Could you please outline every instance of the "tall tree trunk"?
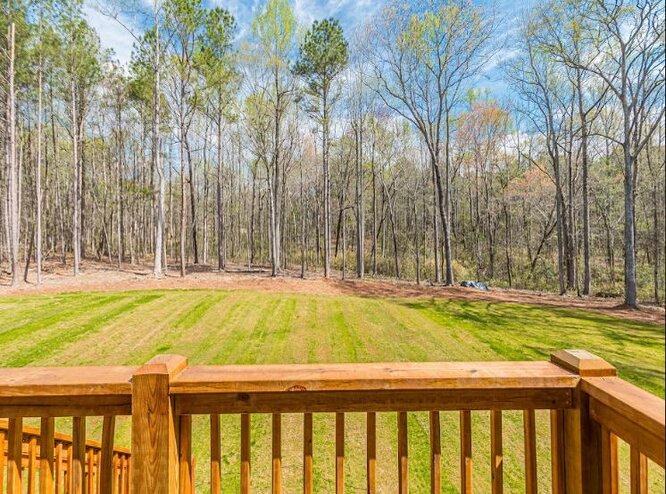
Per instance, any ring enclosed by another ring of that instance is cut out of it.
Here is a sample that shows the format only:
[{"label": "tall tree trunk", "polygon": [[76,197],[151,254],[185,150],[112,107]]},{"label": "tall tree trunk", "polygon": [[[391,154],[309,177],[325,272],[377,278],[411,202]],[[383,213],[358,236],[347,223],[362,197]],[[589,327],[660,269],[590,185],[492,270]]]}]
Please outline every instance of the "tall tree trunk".
[{"label": "tall tree trunk", "polygon": [[158,0],[154,0],[153,6],[154,10],[154,28],[155,36],[154,69],[155,73],[154,78],[152,109],[152,122],[151,157],[153,172],[157,177],[154,194],[154,244],[153,275],[159,278],[162,274],[164,239],[164,173],[161,160],[160,123],[160,86],[161,52],[159,25],[159,9]]},{"label": "tall tree trunk", "polygon": [[8,231],[9,236],[8,241],[12,277],[11,286],[17,286],[19,282],[19,240],[20,230],[19,196],[20,183],[17,159],[16,138],[16,114],[15,77],[15,25],[12,21],[8,27],[8,50],[9,54],[8,75],[7,115],[8,137],[8,150],[7,154],[8,166]]},{"label": "tall tree trunk", "polygon": [[36,251],[35,255],[36,271],[36,279],[37,285],[40,285],[42,280],[42,203],[43,199],[42,182],[42,114],[43,110],[42,99],[42,59],[40,53],[38,68],[38,88],[37,133],[37,163],[35,177],[36,221]]},{"label": "tall tree trunk", "polygon": [[432,166],[434,167],[440,217],[443,233],[445,260],[445,283],[451,286],[454,282],[451,254],[452,256],[451,247],[450,232],[449,228],[448,215],[445,209],[445,192],[442,186],[442,180],[439,161],[434,151],[431,156],[432,162]]},{"label": "tall tree trunk", "polygon": [[363,177],[363,158],[362,153],[363,147],[363,121],[360,117],[355,133],[356,169],[356,253],[357,277],[361,280],[364,276],[365,267],[364,264],[364,248],[365,226],[364,186]]},{"label": "tall tree trunk", "polygon": [[437,190],[435,169],[432,166],[431,171],[433,191],[433,208],[432,212],[434,257],[435,271],[435,284],[441,284],[440,256],[439,222],[437,214],[438,208]]},{"label": "tall tree trunk", "polygon": [[[439,191],[440,211],[442,218],[442,224],[444,245],[445,263],[445,281],[447,285],[452,285],[454,281],[450,227],[450,190],[451,186],[450,177],[450,113],[447,109],[445,116],[445,179],[444,198],[442,192],[441,178],[439,175],[439,158],[437,158],[437,182]],[[448,109],[448,104],[445,98],[445,104]],[[438,155],[439,151],[434,151]]]},{"label": "tall tree trunk", "polygon": [[73,274],[78,277],[80,270],[81,250],[81,226],[80,222],[81,216],[80,212],[81,204],[80,199],[81,195],[80,186],[80,172],[81,174],[78,152],[78,132],[75,82],[72,78],[71,85],[71,107],[72,129],[72,143],[73,151],[72,160],[74,173],[73,182],[73,193],[72,197],[73,205],[73,228],[72,245],[74,256]]},{"label": "tall tree trunk", "polygon": [[190,204],[192,220],[192,245],[195,265],[199,265],[198,234],[196,212],[196,195],[193,165],[193,161],[191,158],[191,152],[186,140],[187,159],[189,174]]},{"label": "tall tree trunk", "polygon": [[225,225],[223,205],[224,205],[224,199],[223,195],[224,191],[223,161],[222,154],[222,118],[221,97],[219,103],[217,122],[218,133],[217,138],[217,195],[216,199],[217,207],[217,222],[218,238],[217,246],[218,270],[222,272],[225,268],[226,261],[225,257],[226,247],[225,243],[226,239]]},{"label": "tall tree trunk", "polygon": [[623,147],[624,167],[624,256],[625,260],[624,271],[625,305],[634,308],[638,306],[637,291],[636,268],[635,240],[634,193],[634,161],[635,157],[631,155],[630,142],[631,130],[630,115],[630,111],[627,106],[623,101],[624,119],[624,135],[626,136],[625,143]]},{"label": "tall tree trunk", "polygon": [[183,277],[186,275],[186,220],[187,213],[186,208],[185,166],[185,134],[183,116],[184,95],[181,92],[181,108],[179,128],[180,146],[180,189],[181,194],[180,213],[180,276]]},{"label": "tall tree trunk", "polygon": [[416,193],[415,193],[413,205],[414,231],[414,237],[415,259],[415,276],[417,285],[420,285],[421,281],[421,266],[420,253],[419,236],[418,219],[417,204]]},{"label": "tall tree trunk", "polygon": [[582,291],[583,295],[591,295],[591,271],[590,258],[591,254],[590,249],[590,223],[589,200],[589,184],[588,143],[587,114],[583,107],[583,101],[582,86],[580,70],[577,70],[578,100],[578,104],[580,124],[582,182],[582,197],[583,243],[583,289]]},{"label": "tall tree trunk", "polygon": [[372,170],[372,232],[373,236],[372,249],[372,268],[373,276],[376,276],[378,272],[377,265],[377,242],[378,238],[377,223],[377,201],[376,178],[375,156],[374,151],[375,142],[373,138],[371,162]]},{"label": "tall tree trunk", "polygon": [[328,120],[328,95],[326,90],[323,94],[323,166],[324,208],[324,275],[327,279],[330,275],[331,239],[331,208],[330,185],[328,138],[329,127]]}]

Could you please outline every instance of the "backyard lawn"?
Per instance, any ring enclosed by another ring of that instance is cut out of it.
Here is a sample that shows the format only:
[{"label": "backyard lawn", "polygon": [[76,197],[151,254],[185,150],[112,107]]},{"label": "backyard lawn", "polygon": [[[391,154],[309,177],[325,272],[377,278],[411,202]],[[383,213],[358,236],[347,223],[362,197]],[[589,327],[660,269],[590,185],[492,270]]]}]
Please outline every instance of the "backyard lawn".
[{"label": "backyard lawn", "polygon": [[[658,324],[639,323],[587,311],[494,302],[415,298],[406,299],[238,290],[162,290],[144,291],[7,296],[0,297],[0,366],[11,367],[43,365],[66,366],[144,363],[157,353],[177,353],[188,357],[191,364],[310,363],[343,362],[517,360],[547,359],[553,349],[584,348],[616,364],[622,377],[658,395],[664,397],[664,328]],[[331,492],[334,479],[334,415],[320,414],[314,420],[315,492]],[[412,492],[425,492],[429,483],[428,415],[423,413],[409,414],[410,482]],[[346,436],[348,492],[365,491],[365,417],[361,414],[347,414]],[[396,492],[396,414],[378,414],[378,478],[382,493]],[[504,413],[505,447],[505,484],[509,493],[523,490],[522,413]],[[285,492],[299,492],[301,480],[302,416],[284,415],[283,420],[283,461]],[[252,429],[253,491],[266,493],[270,482],[270,416],[255,415]],[[457,492],[459,474],[458,413],[442,413],[443,484],[446,492]],[[239,481],[239,417],[230,416],[222,418],[223,492],[236,492]],[[474,482],[479,492],[489,492],[489,413],[473,412]],[[197,485],[204,492],[208,479],[208,421],[198,416],[194,423],[194,453],[197,463]],[[549,492],[549,429],[547,412],[538,412],[540,492]],[[117,441],[126,446],[129,439],[129,422],[120,420]],[[651,469],[654,486],[663,485],[663,474]],[[99,432],[99,420],[90,419],[91,430]],[[67,431],[68,421],[59,422],[59,430]],[[627,448],[621,448],[621,461],[627,460]]]}]

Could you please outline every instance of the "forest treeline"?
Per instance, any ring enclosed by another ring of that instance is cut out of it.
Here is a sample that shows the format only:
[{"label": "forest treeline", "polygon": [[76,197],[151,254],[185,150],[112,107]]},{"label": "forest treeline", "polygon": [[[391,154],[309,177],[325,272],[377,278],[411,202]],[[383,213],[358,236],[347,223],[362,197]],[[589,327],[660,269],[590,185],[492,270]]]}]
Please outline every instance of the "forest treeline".
[{"label": "forest treeline", "polygon": [[[664,2],[640,0],[576,0],[539,2],[512,20],[485,2],[420,0],[388,3],[350,33],[333,17],[300,26],[290,0],[267,0],[243,34],[230,11],[195,0],[161,0],[97,5],[109,22],[124,26],[135,44],[131,61],[124,65],[100,45],[99,35],[86,20],[81,0],[11,0],[3,2],[1,58],[2,143],[6,159],[0,173],[0,265],[13,286],[28,278],[40,283],[44,258],[57,259],[78,274],[84,259],[100,259],[119,266],[152,261],[154,276],[200,264],[224,270],[228,262],[269,266],[275,277],[287,269],[355,277],[371,275],[449,284],[472,278],[503,286],[625,297],[626,305],[637,306],[638,300],[662,303],[664,295]],[[489,73],[500,74],[508,89],[497,95],[486,89]]]}]

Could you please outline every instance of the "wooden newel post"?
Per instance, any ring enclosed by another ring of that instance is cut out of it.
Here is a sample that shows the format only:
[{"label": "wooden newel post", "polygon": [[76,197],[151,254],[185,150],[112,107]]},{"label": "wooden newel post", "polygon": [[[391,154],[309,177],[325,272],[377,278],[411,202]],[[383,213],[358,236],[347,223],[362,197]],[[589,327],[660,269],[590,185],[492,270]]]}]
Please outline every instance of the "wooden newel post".
[{"label": "wooden newel post", "polygon": [[[552,418],[553,450],[553,492],[571,494],[601,494],[603,490],[603,472],[602,433],[601,426],[590,417],[588,395],[582,392],[579,385],[574,397],[574,408],[554,411]],[[561,350],[550,355],[552,362],[582,377],[595,377],[616,376],[616,369],[604,360],[584,350]]]},{"label": "wooden newel post", "polygon": [[178,494],[178,470],[179,466],[178,449],[178,429],[172,401],[169,394],[169,381],[187,367],[187,358],[175,355],[160,355],[152,359],[135,373],[132,378],[132,493],[149,493]]}]

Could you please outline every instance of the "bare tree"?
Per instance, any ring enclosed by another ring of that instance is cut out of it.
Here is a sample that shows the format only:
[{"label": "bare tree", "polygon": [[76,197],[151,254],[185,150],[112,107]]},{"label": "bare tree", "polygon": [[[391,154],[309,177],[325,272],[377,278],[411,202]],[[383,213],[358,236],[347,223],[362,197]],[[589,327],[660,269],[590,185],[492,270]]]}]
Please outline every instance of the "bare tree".
[{"label": "bare tree", "polygon": [[495,17],[465,0],[450,1],[443,4],[429,0],[421,0],[407,7],[397,2],[386,7],[368,33],[367,41],[370,47],[369,61],[378,84],[375,89],[384,103],[415,126],[423,137],[434,172],[439,212],[443,230],[446,265],[446,284],[454,283],[450,220],[450,151],[452,113],[464,95],[465,84],[476,75],[493,54],[491,43],[495,30]]}]

